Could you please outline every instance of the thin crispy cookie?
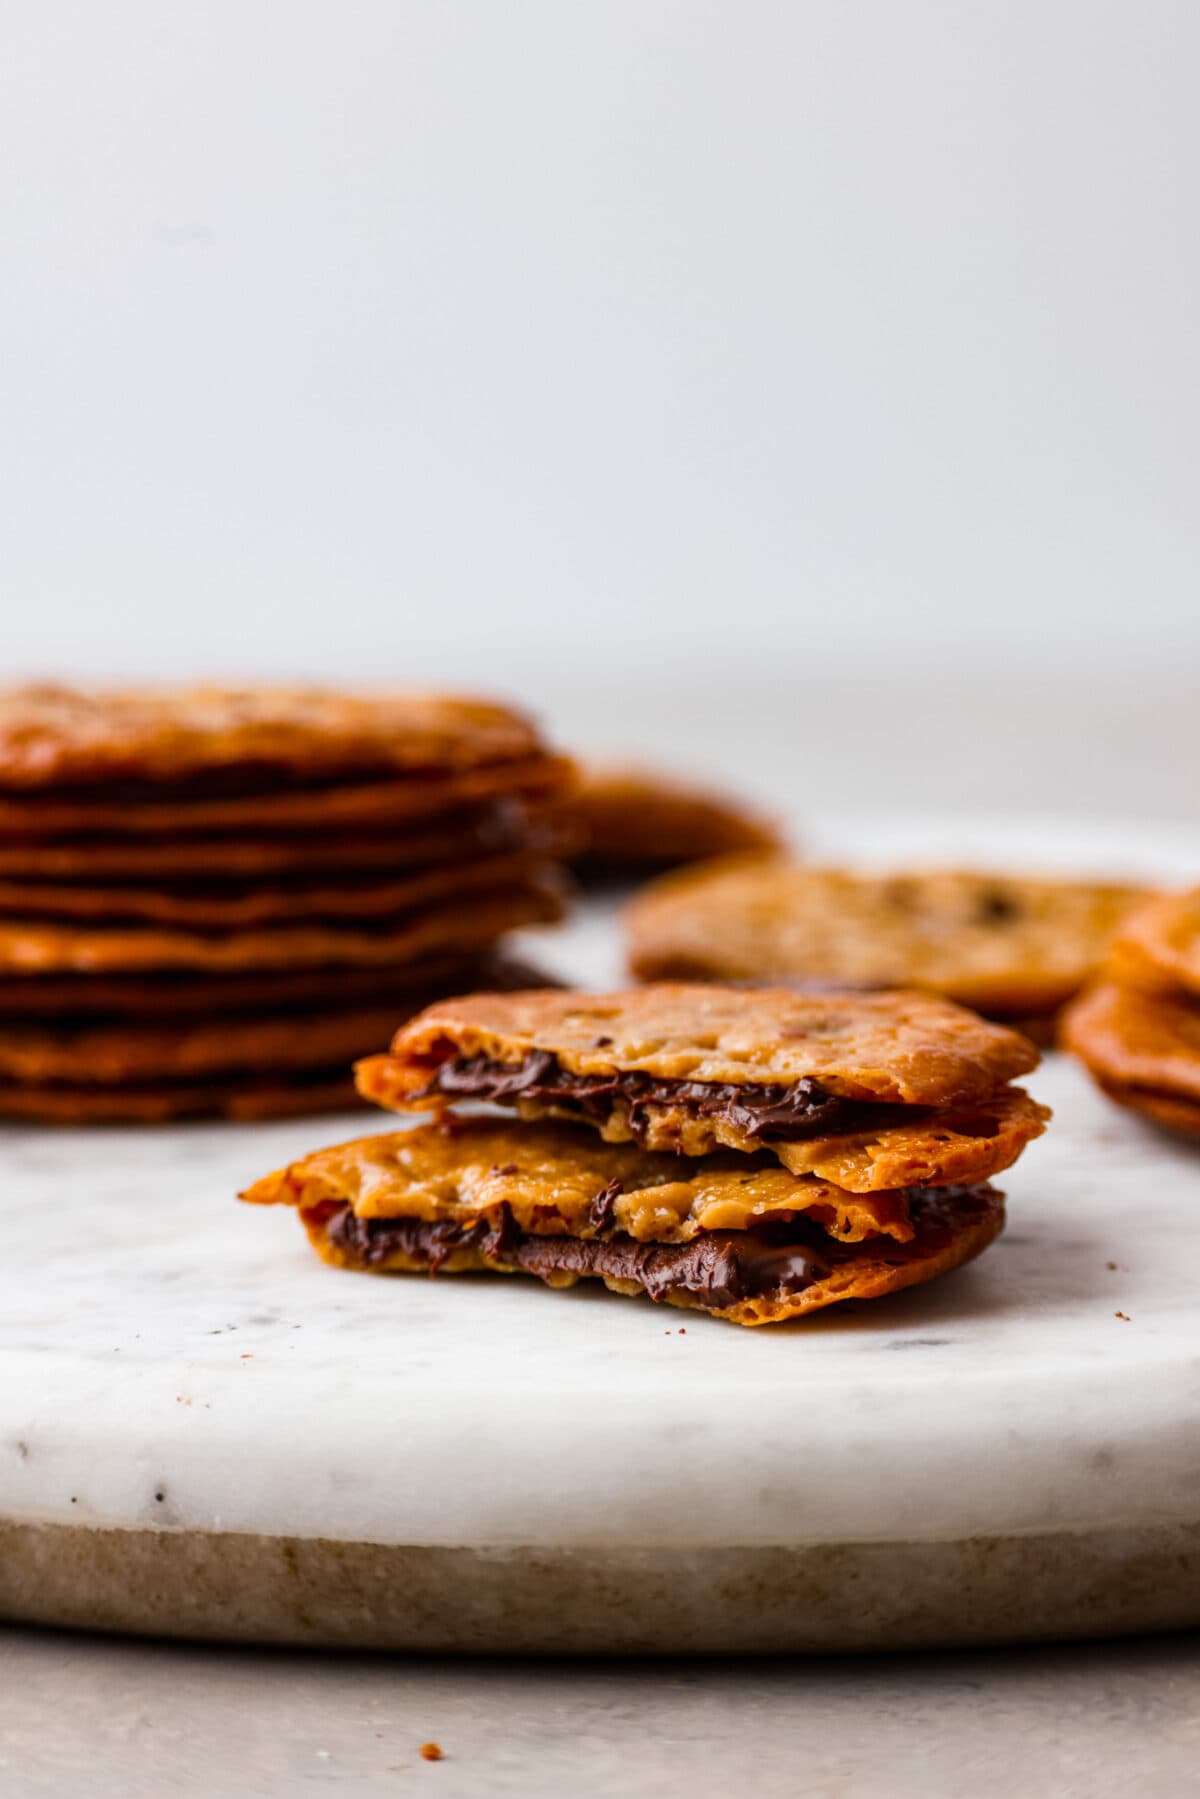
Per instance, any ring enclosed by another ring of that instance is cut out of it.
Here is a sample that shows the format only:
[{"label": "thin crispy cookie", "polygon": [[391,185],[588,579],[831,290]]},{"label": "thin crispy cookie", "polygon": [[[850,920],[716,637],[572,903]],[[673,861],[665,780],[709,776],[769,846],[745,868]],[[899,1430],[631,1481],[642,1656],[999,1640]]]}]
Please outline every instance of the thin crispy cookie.
[{"label": "thin crispy cookie", "polygon": [[640,1070],[656,1078],[749,1085],[817,1080],[828,1093],[853,1100],[927,1106],[973,1103],[1036,1065],[1039,1054],[1023,1037],[939,999],[915,993],[807,994],[778,989],[738,989],[696,984],[662,984],[618,993],[476,994],[430,1007],[396,1034],[389,1056],[367,1061],[358,1075],[365,1098],[396,1109],[436,1109],[441,1101],[420,1096],[439,1066],[452,1058],[481,1056],[515,1066],[532,1050],[547,1050],[572,1073],[602,1075]]},{"label": "thin crispy cookie", "polygon": [[214,936],[152,928],[84,928],[61,924],[14,921],[0,922],[0,970],[17,974],[202,969],[227,972],[267,969],[416,963],[428,955],[480,951],[505,932],[526,925],[554,920],[562,914],[559,886],[549,879],[457,905],[439,907],[393,926],[382,924],[373,929],[312,925],[281,926]]},{"label": "thin crispy cookie", "polygon": [[214,885],[172,890],[125,886],[91,886],[8,881],[0,878],[0,918],[66,919],[105,924],[125,922],[201,931],[238,931],[313,919],[321,923],[383,920],[390,924],[409,912],[465,894],[509,890],[544,872],[546,863],[532,854],[506,854],[438,867],[391,878],[312,879],[309,884],[223,888]]},{"label": "thin crispy cookie", "polygon": [[540,756],[443,775],[414,775],[405,779],[379,779],[365,783],[291,788],[225,797],[130,798],[101,788],[82,796],[13,797],[11,793],[0,795],[0,840],[22,842],[95,834],[171,840],[186,836],[337,834],[437,820],[471,805],[497,798],[533,798],[557,795],[570,779],[570,765],[563,758]]},{"label": "thin crispy cookie", "polygon": [[1104,980],[1083,995],[1068,1010],[1063,1022],[1062,1041],[1101,1080],[1123,1089],[1138,1088],[1200,1105],[1200,1006],[1184,998],[1151,995]]},{"label": "thin crispy cookie", "polygon": [[0,788],[35,788],[135,780],[169,783],[219,770],[277,770],[307,781],[410,769],[449,771],[529,757],[542,747],[532,723],[509,708],[476,698],[416,691],[349,692],[313,686],[80,689],[50,684],[19,687],[0,694]]},{"label": "thin crispy cookie", "polygon": [[23,1025],[0,1028],[0,1081],[36,1085],[120,1086],[204,1079],[237,1071],[282,1073],[298,1070],[341,1068],[344,1080],[350,1080],[350,1063],[373,1045],[387,1040],[402,1009],[389,1005],[270,1017],[216,1017],[177,1024],[137,1023],[76,1028]]},{"label": "thin crispy cookie", "polygon": [[1130,983],[1152,993],[1168,993],[1178,988],[1200,997],[1200,886],[1184,892],[1157,896],[1127,918],[1113,941],[1109,969],[1120,981]]},{"label": "thin crispy cookie", "polygon": [[615,1228],[640,1241],[687,1242],[703,1231],[743,1229],[763,1220],[806,1216],[838,1240],[850,1242],[880,1234],[905,1242],[913,1235],[903,1193],[852,1195],[817,1177],[791,1175],[772,1157],[717,1156],[698,1160],[652,1153],[632,1145],[606,1146],[580,1126],[552,1123],[527,1126],[489,1119],[453,1117],[409,1130],[365,1138],[316,1152],[256,1183],[241,1196],[252,1203],[289,1203],[307,1211],[334,1203],[349,1204],[358,1218],[412,1217],[430,1221],[469,1222],[508,1206],[522,1230],[587,1238]]},{"label": "thin crispy cookie", "polygon": [[781,846],[778,829],[733,799],[708,789],[635,766],[583,765],[571,794],[561,803],[560,814],[575,843],[573,859],[595,867],[665,867],[738,852],[774,850]]},{"label": "thin crispy cookie", "polygon": [[1200,1103],[1165,1094],[1125,1085],[1097,1077],[1097,1083],[1103,1092],[1116,1103],[1138,1114],[1158,1127],[1187,1140],[1200,1139]]},{"label": "thin crispy cookie", "polygon": [[357,1109],[360,1104],[351,1079],[339,1068],[311,1071],[281,1079],[241,1077],[197,1083],[165,1083],[112,1087],[0,1083],[0,1116],[23,1121],[69,1125],[150,1124],[210,1116],[245,1122]]},{"label": "thin crispy cookie", "polygon": [[[665,1303],[745,1326],[785,1323],[835,1303],[881,1298],[910,1286],[923,1284],[970,1261],[988,1247],[1004,1226],[1003,1196],[990,1187],[942,1189],[913,1196],[915,1235],[906,1244],[879,1237],[858,1244],[831,1242],[818,1255],[824,1271],[801,1290],[772,1297],[756,1297],[721,1307],[704,1306],[694,1294],[680,1290],[658,1294]],[[364,1265],[332,1235],[338,1208],[323,1204],[302,1210],[301,1219],[318,1254],[331,1265],[358,1270]],[[475,1248],[456,1248],[438,1256],[438,1271],[450,1274],[473,1272],[504,1273],[541,1272],[521,1266],[519,1249],[492,1255]],[[371,1261],[372,1273],[429,1273],[429,1264],[400,1250]],[[601,1276],[609,1290],[633,1297],[647,1290],[636,1280]],[[546,1272],[541,1277],[556,1288],[574,1285],[581,1276]],[[530,1237],[524,1243],[536,1244],[545,1239]]]},{"label": "thin crispy cookie", "polygon": [[532,829],[519,804],[503,801],[448,817],[432,828],[366,835],[302,835],[294,838],[261,836],[181,839],[163,842],[119,839],[101,836],[0,845],[0,877],[15,881],[61,883],[137,882],[156,887],[194,880],[266,880],[331,872],[342,874],[436,867],[527,847]]},{"label": "thin crispy cookie", "polygon": [[816,978],[866,987],[909,987],[935,992],[997,1016],[1046,1013],[1070,998],[1101,960],[1113,931],[1145,892],[1128,886],[955,871],[871,875],[758,857],[731,860],[666,876],[635,898],[625,914],[631,968],[640,979],[787,981]]},{"label": "thin crispy cookie", "polygon": [[395,1006],[397,1020],[427,1005],[432,997],[486,986],[490,989],[524,990],[558,984],[539,970],[500,951],[465,958],[462,951],[406,964],[370,964],[355,968],[321,967],[215,974],[192,970],[121,975],[89,974],[6,975],[0,982],[0,1019],[79,1021],[88,1018],[210,1018],[215,1015],[276,1012],[388,1003]]}]

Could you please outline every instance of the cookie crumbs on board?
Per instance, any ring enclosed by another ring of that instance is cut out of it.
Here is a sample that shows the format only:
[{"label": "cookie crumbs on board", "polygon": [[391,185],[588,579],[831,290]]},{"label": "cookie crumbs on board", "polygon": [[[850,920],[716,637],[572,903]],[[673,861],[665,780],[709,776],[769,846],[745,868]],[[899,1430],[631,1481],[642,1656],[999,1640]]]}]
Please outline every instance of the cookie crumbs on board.
[{"label": "cookie crumbs on board", "polygon": [[422,1759],[432,1762],[439,1761],[444,1758],[444,1753],[438,1742],[430,1741],[420,1745],[419,1752]]},{"label": "cookie crumbs on board", "polygon": [[1128,1322],[1132,1320],[1122,1311],[1117,1310],[1114,1314],[1115,1318]]}]

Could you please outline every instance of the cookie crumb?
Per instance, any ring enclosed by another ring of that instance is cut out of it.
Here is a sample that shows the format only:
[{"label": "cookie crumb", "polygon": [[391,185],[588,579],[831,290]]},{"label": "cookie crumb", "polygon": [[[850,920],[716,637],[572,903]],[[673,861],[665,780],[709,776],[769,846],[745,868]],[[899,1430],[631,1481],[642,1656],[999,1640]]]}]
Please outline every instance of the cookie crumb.
[{"label": "cookie crumb", "polygon": [[1131,1321],[1128,1316],[1122,1311],[1117,1310],[1114,1314],[1116,1318],[1127,1322]]},{"label": "cookie crumb", "polygon": [[1117,1271],[1119,1265],[1114,1261],[1108,1261],[1106,1264],[1106,1268],[1110,1271]]},{"label": "cookie crumb", "polygon": [[438,1761],[443,1759],[443,1750],[438,1742],[430,1741],[420,1745],[419,1754],[425,1761]]}]

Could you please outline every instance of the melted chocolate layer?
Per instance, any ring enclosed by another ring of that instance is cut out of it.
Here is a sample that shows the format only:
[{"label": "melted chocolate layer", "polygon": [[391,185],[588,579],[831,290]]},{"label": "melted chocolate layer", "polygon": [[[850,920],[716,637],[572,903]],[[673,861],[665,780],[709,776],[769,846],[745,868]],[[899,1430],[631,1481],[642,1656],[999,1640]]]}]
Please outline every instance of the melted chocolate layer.
[{"label": "melted chocolate layer", "polygon": [[486,1056],[456,1058],[442,1065],[424,1091],[458,1099],[477,1099],[503,1105],[525,1099],[546,1103],[596,1124],[609,1116],[618,1097],[627,1103],[630,1136],[644,1144],[648,1124],[647,1109],[652,1106],[677,1108],[695,1119],[708,1118],[731,1125],[751,1141],[782,1142],[867,1130],[906,1109],[843,1099],[829,1094],[818,1082],[806,1077],[794,1083],[738,1084],[659,1079],[635,1070],[608,1075],[579,1075],[562,1068],[550,1051],[533,1050],[518,1064],[497,1063]]},{"label": "melted chocolate layer", "polygon": [[917,1234],[911,1245],[877,1238],[854,1244],[838,1243],[806,1219],[738,1231],[714,1231],[680,1244],[644,1243],[618,1231],[586,1238],[529,1234],[520,1230],[506,1205],[490,1218],[464,1223],[398,1218],[357,1218],[347,1205],[330,1217],[325,1227],[328,1240],[346,1257],[366,1269],[377,1267],[398,1251],[436,1273],[453,1250],[474,1249],[496,1267],[522,1270],[548,1280],[561,1273],[635,1281],[655,1301],[685,1290],[702,1309],[719,1310],[754,1297],[781,1298],[794,1295],[827,1276],[835,1265],[856,1259],[897,1263],[933,1253],[952,1233],[952,1218],[986,1203],[983,1188],[910,1189],[908,1199]]},{"label": "melted chocolate layer", "polygon": [[764,1292],[796,1293],[828,1273],[831,1259],[821,1249],[831,1241],[815,1228],[810,1237],[780,1243],[770,1231],[721,1231],[704,1234],[684,1244],[643,1243],[621,1232],[590,1238],[522,1234],[506,1206],[494,1221],[478,1220],[469,1224],[401,1219],[358,1219],[348,1206],[330,1219],[325,1230],[332,1244],[367,1268],[376,1267],[397,1250],[436,1273],[454,1249],[475,1249],[496,1266],[520,1269],[548,1280],[561,1273],[636,1281],[653,1300],[664,1300],[671,1291],[685,1290],[707,1309],[719,1309]]}]

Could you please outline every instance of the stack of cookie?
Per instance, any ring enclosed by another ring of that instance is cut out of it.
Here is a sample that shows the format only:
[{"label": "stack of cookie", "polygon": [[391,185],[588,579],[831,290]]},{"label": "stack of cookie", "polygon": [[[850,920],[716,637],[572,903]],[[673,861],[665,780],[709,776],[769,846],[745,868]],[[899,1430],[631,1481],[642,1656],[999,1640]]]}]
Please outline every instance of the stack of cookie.
[{"label": "stack of cookie", "polygon": [[1068,1009],[1063,1022],[1063,1045],[1077,1055],[1109,1097],[1168,1130],[1191,1139],[1200,1139],[1200,890],[1153,898],[1129,917],[1113,941],[1103,976]]},{"label": "stack of cookie", "polygon": [[626,913],[630,966],[638,979],[824,983],[862,988],[909,987],[934,992],[1019,1029],[1042,1044],[1053,1042],[1057,1014],[1100,964],[1114,929],[1145,893],[1127,885],[961,871],[912,871],[883,874],[799,865],[775,857],[732,858],[665,877],[641,892]]},{"label": "stack of cookie", "polygon": [[528,810],[561,793],[568,770],[520,715],[484,701],[414,693],[359,695],[312,689],[73,690],[42,686],[0,693],[0,1114],[54,1120],[158,1119],[213,1112],[249,1118],[315,1109],[352,1100],[351,1060],[387,1040],[397,1021],[438,995],[487,981],[528,983],[493,960],[504,932],[560,915],[560,875],[541,847]]},{"label": "stack of cookie", "polygon": [[[944,1001],[916,994],[810,996],[784,991],[665,984],[625,993],[483,993],[433,1006],[399,1031],[388,1054],[369,1058],[358,1070],[363,1095],[397,1111],[435,1114],[432,1123],[323,1150],[258,1182],[243,1197],[253,1202],[295,1204],[320,1256],[340,1267],[389,1272],[525,1272],[559,1288],[593,1276],[620,1294],[641,1295],[745,1325],[782,1322],[841,1300],[873,1298],[929,1279],[978,1255],[1003,1228],[1003,1197],[986,1183],[1043,1130],[1048,1113],[1010,1082],[1038,1063],[1029,1041]],[[481,1101],[516,1115],[460,1115],[453,1107]]]}]

